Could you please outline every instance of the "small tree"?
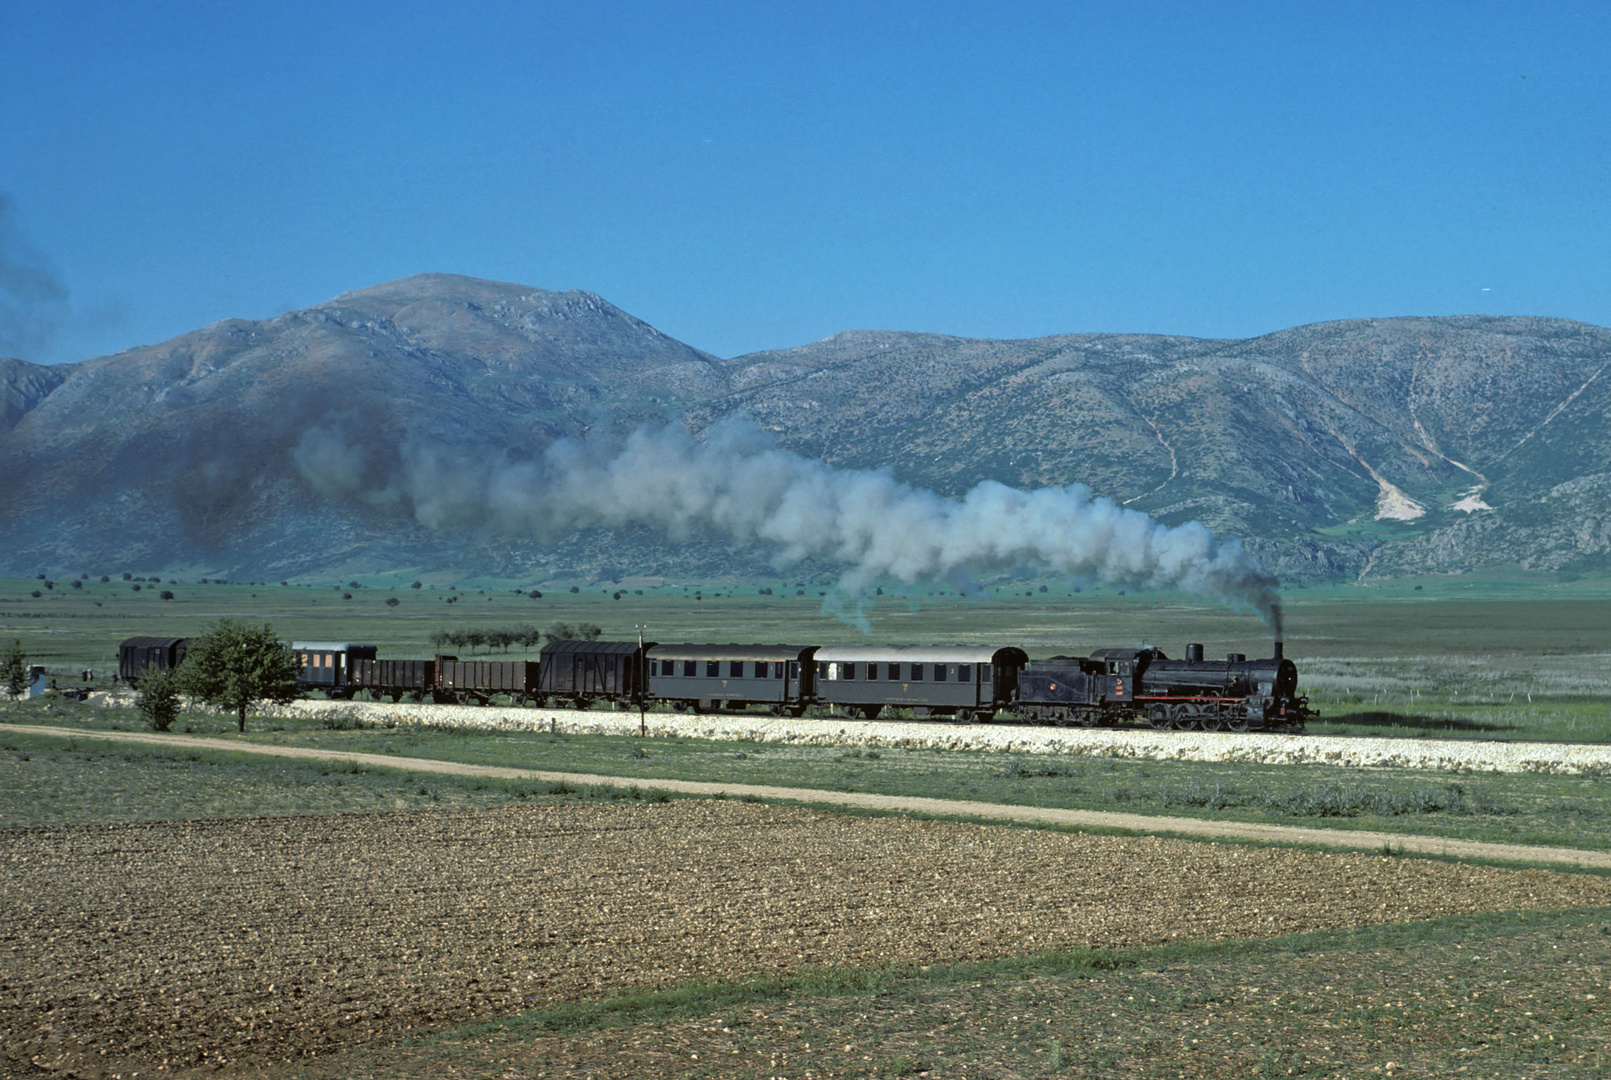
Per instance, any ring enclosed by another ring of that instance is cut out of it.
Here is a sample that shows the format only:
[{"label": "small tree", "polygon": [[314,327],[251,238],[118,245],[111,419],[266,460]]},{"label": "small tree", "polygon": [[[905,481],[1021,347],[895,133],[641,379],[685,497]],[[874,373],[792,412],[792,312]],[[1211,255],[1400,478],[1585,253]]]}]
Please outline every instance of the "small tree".
[{"label": "small tree", "polygon": [[236,714],[240,733],[245,731],[246,712],[258,702],[289,703],[300,694],[296,679],[302,667],[298,656],[288,645],[278,639],[269,625],[255,626],[223,618],[192,642],[176,674],[180,692]]},{"label": "small tree", "polygon": [[174,672],[166,669],[150,668],[135,684],[138,692],[135,703],[136,707],[145,717],[152,730],[162,732],[168,731],[180,711],[181,703],[178,681]]},{"label": "small tree", "polygon": [[20,640],[15,640],[0,659],[0,678],[3,678],[7,689],[12,698],[20,698],[28,686],[27,658],[21,648]]}]

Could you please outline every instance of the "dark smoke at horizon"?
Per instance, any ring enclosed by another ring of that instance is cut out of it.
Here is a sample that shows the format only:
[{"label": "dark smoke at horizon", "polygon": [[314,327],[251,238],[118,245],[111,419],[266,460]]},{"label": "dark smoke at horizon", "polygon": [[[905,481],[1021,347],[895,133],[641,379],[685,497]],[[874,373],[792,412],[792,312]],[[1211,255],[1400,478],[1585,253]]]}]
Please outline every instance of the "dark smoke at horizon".
[{"label": "dark smoke at horizon", "polygon": [[377,467],[374,456],[345,435],[351,418],[334,417],[306,432],[292,456],[303,476],[324,495],[409,507],[417,521],[430,528],[489,526],[509,533],[551,536],[591,527],[653,526],[680,541],[711,530],[735,541],[768,545],[781,567],[815,556],[847,567],[824,610],[868,629],[863,607],[874,583],[889,577],[908,585],[945,581],[968,591],[978,575],[1030,569],[1074,580],[1154,592],[1180,591],[1260,614],[1280,638],[1282,631],[1277,579],[1262,572],[1238,539],[1217,540],[1200,522],[1169,526],[1093,493],[1084,484],[1021,491],[993,481],[980,482],[960,498],[949,498],[897,481],[889,470],[842,469],[776,447],[770,438],[744,419],[723,420],[697,440],[679,425],[636,429],[617,445],[562,439],[528,461],[496,460],[416,439],[403,444],[391,468]]},{"label": "dark smoke at horizon", "polygon": [[0,355],[32,360],[50,345],[64,319],[68,291],[51,270],[47,259],[28,242],[16,225],[14,202],[7,196],[0,193]]}]

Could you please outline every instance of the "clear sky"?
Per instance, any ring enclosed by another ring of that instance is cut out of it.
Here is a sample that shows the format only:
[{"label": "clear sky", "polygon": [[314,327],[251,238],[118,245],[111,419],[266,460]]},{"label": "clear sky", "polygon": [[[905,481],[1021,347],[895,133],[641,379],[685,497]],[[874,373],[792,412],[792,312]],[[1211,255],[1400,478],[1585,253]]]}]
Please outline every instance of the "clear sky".
[{"label": "clear sky", "polygon": [[807,342],[845,328],[913,329],[1002,338],[1097,330],[1247,336],[1323,319],[1410,314],[1539,314],[1611,324],[1611,6],[1603,3],[760,3],[94,3],[3,0],[0,24],[0,352],[44,363],[79,359],[167,338],[224,317],[261,318],[416,271],[443,271],[599,294],[677,338],[722,356]]}]

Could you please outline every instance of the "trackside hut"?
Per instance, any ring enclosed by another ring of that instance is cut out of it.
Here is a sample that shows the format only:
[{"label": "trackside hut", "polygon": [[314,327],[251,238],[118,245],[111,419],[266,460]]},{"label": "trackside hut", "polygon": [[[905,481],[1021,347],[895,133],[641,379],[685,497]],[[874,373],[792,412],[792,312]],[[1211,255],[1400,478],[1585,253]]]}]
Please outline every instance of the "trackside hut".
[{"label": "trackside hut", "polygon": [[960,646],[833,646],[816,649],[816,697],[821,703],[835,706],[873,718],[885,707],[911,708],[921,715],[955,715],[964,719],[988,715],[1010,704],[1018,675],[1028,656],[1016,647]]},{"label": "trackside hut", "polygon": [[650,692],[655,699],[696,707],[740,707],[751,704],[764,704],[774,709],[798,712],[809,695],[812,671],[810,659],[813,648],[791,645],[685,645],[661,644],[647,650]]}]

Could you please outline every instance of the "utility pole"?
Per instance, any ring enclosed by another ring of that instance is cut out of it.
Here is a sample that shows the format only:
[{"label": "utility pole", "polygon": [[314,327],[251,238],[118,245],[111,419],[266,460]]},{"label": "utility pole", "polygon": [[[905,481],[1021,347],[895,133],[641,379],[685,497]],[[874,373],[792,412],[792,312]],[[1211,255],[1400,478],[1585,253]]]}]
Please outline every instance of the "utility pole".
[{"label": "utility pole", "polygon": [[646,695],[648,671],[647,662],[643,655],[643,635],[644,625],[639,623],[636,627],[638,636],[638,651],[637,655],[638,677],[637,697],[640,705],[640,737],[646,737]]}]

